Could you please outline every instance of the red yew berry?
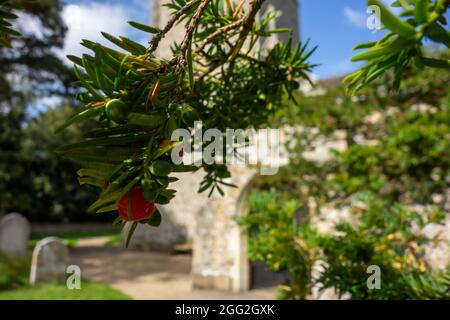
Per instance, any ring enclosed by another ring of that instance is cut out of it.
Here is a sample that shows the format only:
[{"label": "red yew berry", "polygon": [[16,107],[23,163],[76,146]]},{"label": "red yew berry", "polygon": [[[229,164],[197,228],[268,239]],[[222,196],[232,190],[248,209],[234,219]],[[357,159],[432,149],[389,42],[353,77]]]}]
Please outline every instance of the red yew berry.
[{"label": "red yew berry", "polygon": [[[126,193],[120,200],[118,204],[118,209],[119,213],[123,220],[128,221],[140,221],[149,219],[155,211],[155,202],[146,200],[143,196],[141,187],[135,186],[131,191]],[[130,207],[130,212],[128,212],[128,207]]]}]

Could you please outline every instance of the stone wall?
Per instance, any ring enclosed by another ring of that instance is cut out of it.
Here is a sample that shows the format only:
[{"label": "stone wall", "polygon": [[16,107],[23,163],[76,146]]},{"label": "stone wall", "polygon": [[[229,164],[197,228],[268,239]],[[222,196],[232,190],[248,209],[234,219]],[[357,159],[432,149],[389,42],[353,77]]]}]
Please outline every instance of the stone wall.
[{"label": "stone wall", "polygon": [[247,256],[247,240],[237,223],[236,218],[246,212],[245,203],[247,192],[256,173],[256,170],[233,166],[229,168],[232,175],[231,182],[238,188],[226,188],[224,197],[217,194],[210,198],[207,205],[198,214],[195,219],[195,226],[193,256],[193,267],[192,271],[194,288],[199,289],[215,289],[238,292],[248,290],[250,285],[249,272],[249,262]]},{"label": "stone wall", "polygon": [[[171,57],[171,45],[175,42],[180,43],[183,39],[185,32],[185,28],[184,23],[181,23],[174,26],[174,27],[166,36],[160,43],[157,49],[156,54],[160,57],[168,59]],[[171,10],[162,4],[167,4],[168,0],[152,0],[153,3],[152,8],[152,25],[162,29],[166,24],[170,17]]]}]

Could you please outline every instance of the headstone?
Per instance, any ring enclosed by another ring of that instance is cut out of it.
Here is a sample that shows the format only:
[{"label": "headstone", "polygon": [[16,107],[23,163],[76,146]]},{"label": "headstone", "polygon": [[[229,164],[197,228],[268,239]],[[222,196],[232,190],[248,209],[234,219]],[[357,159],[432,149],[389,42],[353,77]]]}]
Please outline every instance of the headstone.
[{"label": "headstone", "polygon": [[18,213],[11,213],[6,215],[0,219],[0,253],[8,256],[21,257],[26,256],[27,252],[27,245],[29,237],[30,231],[30,227],[29,223],[25,217]]},{"label": "headstone", "polygon": [[53,237],[48,237],[38,242],[33,252],[30,279],[30,283],[33,285],[40,282],[63,282],[65,279],[68,262],[68,248],[59,238]]}]

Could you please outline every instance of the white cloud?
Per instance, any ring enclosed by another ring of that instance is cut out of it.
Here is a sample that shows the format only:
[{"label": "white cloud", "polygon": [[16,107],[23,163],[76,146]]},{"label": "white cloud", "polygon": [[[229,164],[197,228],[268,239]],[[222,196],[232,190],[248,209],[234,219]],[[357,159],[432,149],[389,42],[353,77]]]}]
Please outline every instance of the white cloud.
[{"label": "white cloud", "polygon": [[[110,1],[101,2],[101,1],[78,0],[64,6],[62,13],[62,17],[69,30],[66,35],[64,48],[55,50],[58,55],[65,59],[68,64],[72,63],[64,57],[69,54],[78,56],[89,51],[89,50],[80,45],[81,39],[86,39],[115,47],[115,46],[100,35],[102,31],[109,33],[116,36],[121,35],[127,36],[144,45],[148,45],[149,35],[129,26],[127,22],[131,20],[138,21],[144,23],[150,23],[151,1],[147,0],[130,0],[118,2]],[[14,24],[23,34],[33,34],[39,39],[45,38],[51,31],[44,28],[38,18],[26,13],[18,12],[19,17]]]},{"label": "white cloud", "polygon": [[19,11],[15,13],[18,15],[18,19],[16,20],[15,25],[20,32],[25,35],[33,35],[40,40],[44,40],[44,34],[45,30],[43,30],[43,26],[41,22],[37,17],[27,13]]},{"label": "white cloud", "polygon": [[65,41],[65,45],[61,54],[65,56],[66,54],[79,55],[89,50],[80,45],[81,39],[86,39],[104,44],[113,45],[103,37],[100,33],[103,31],[116,36],[121,35],[129,36],[133,29],[126,23],[133,19],[134,13],[130,7],[119,4],[110,4],[106,3],[90,2],[91,3],[70,4],[65,7],[62,14],[68,29]]},{"label": "white cloud", "polygon": [[347,6],[344,10],[344,14],[348,21],[352,24],[360,28],[365,28],[366,26],[367,19],[367,15],[363,12],[358,11],[348,7]]}]

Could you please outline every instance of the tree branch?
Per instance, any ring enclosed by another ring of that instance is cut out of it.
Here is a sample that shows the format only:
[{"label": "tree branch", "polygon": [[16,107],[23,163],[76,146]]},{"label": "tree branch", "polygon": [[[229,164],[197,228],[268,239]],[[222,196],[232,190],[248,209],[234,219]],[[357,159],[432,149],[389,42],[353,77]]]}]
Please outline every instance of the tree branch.
[{"label": "tree branch", "polygon": [[173,27],[178,20],[188,11],[191,9],[198,0],[192,0],[186,4],[183,8],[176,12],[168,22],[164,28],[161,32],[154,36],[151,41],[150,43],[149,52],[152,53],[156,50],[160,42],[165,36]]}]

